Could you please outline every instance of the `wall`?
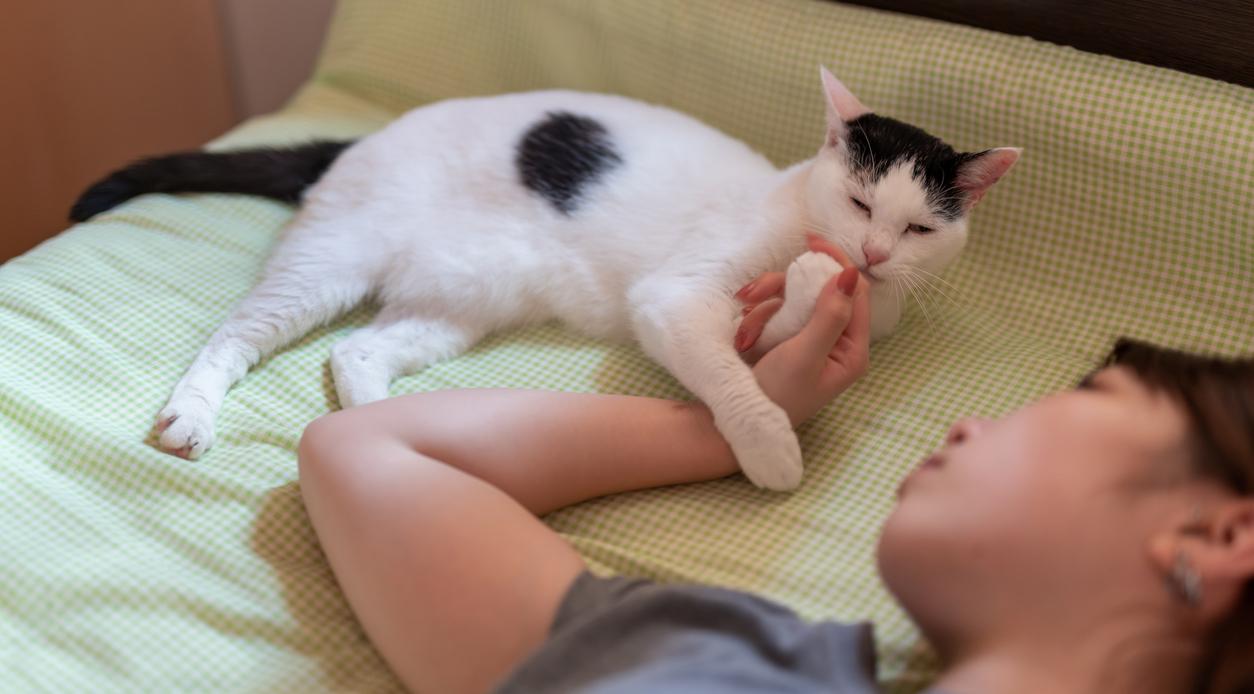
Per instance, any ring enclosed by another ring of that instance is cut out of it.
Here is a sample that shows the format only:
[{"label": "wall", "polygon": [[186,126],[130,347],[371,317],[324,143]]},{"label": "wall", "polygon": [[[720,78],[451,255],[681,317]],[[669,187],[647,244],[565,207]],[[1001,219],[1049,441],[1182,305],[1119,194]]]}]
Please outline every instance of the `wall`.
[{"label": "wall", "polygon": [[242,118],[276,110],[282,106],[290,96],[311,74],[334,8],[334,0],[219,0],[236,111]]},{"label": "wall", "polygon": [[228,130],[242,118],[277,109],[310,74],[335,0],[43,0],[7,3],[0,27],[0,78],[5,106],[0,112],[0,207],[5,214],[0,241],[0,263],[65,228],[68,206],[87,185],[120,166],[142,156],[194,148]]},{"label": "wall", "polygon": [[126,4],[94,0],[42,0],[6,3],[5,21],[0,23],[0,79],[6,105],[0,112],[0,201],[6,232],[0,235],[0,260],[22,251],[65,226],[65,214],[76,192],[110,169],[141,154],[187,148],[221,133],[235,121],[214,0],[127,0]]}]

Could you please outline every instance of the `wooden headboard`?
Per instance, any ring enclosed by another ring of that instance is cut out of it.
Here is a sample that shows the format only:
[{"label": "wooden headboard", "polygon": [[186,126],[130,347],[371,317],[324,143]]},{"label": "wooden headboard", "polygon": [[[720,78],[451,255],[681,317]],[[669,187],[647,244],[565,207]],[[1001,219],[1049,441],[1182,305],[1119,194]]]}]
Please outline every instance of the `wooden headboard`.
[{"label": "wooden headboard", "polygon": [[1161,66],[1254,88],[1254,0],[847,0],[848,3],[947,21],[1072,46],[1082,50]]}]

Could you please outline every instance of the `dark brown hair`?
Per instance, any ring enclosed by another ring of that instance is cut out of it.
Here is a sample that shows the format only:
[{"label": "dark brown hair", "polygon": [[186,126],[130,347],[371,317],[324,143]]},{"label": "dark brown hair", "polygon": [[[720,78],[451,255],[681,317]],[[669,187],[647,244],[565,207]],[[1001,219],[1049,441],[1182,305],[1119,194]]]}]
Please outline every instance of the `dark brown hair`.
[{"label": "dark brown hair", "polygon": [[[1197,474],[1222,483],[1241,495],[1254,496],[1254,358],[1234,359],[1201,356],[1163,348],[1130,339],[1119,339],[1105,363],[1129,367],[1139,380],[1153,390],[1166,394],[1180,404],[1188,417],[1194,448],[1193,464]],[[1200,676],[1196,691],[1200,694],[1254,694],[1254,583],[1247,583],[1236,607],[1214,635],[1214,646]]]}]

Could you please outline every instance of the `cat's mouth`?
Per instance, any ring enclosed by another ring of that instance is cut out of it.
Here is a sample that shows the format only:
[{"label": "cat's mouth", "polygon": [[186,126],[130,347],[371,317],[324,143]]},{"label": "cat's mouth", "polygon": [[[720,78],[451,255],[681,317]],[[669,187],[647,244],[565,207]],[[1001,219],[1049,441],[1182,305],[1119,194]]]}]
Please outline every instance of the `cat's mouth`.
[{"label": "cat's mouth", "polygon": [[871,282],[877,282],[882,281],[884,277],[876,273],[876,269],[869,267],[858,267],[859,270],[863,276],[867,278]]}]

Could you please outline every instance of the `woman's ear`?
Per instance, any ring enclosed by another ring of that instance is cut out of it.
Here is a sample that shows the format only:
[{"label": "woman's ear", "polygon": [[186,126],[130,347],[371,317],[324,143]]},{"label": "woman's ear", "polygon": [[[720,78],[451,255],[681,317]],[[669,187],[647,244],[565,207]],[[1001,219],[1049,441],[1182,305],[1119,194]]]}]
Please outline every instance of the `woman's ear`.
[{"label": "woman's ear", "polygon": [[1210,536],[1213,540],[1197,548],[1199,570],[1207,574],[1245,584],[1254,578],[1254,499],[1243,498],[1220,506],[1213,516]]},{"label": "woman's ear", "polygon": [[1218,618],[1225,616],[1254,578],[1254,499],[1241,498],[1212,503],[1174,525],[1171,529],[1161,532],[1152,539],[1150,549],[1151,558],[1167,580],[1184,598],[1189,583],[1193,581],[1198,593],[1199,603],[1194,606]]}]

